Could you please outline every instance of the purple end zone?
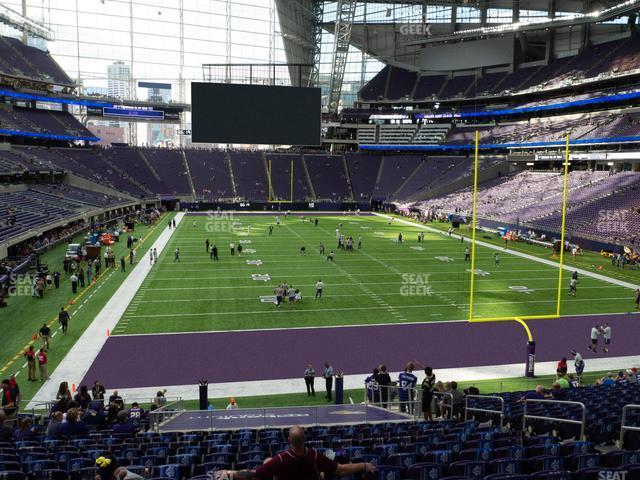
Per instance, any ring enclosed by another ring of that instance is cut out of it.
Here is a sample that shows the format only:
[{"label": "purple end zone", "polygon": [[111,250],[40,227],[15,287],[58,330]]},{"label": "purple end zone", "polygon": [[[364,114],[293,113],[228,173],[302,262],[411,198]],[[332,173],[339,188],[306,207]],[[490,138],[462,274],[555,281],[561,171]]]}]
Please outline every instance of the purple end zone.
[{"label": "purple end zone", "polygon": [[[301,378],[307,363],[313,363],[318,370],[328,360],[337,371],[347,374],[358,374],[369,371],[380,363],[386,363],[390,371],[400,371],[408,361],[417,360],[436,369],[525,363],[527,339],[523,327],[515,322],[470,323],[466,322],[434,322],[415,324],[225,332],[113,336],[109,338],[83,380],[82,384],[91,384],[97,379],[109,388],[134,388],[176,385],[197,384],[199,379],[205,378],[214,383]],[[631,314],[580,316],[528,321],[537,345],[537,361],[555,361],[564,356],[569,358],[572,347],[580,351],[586,360],[593,358],[639,355],[640,314]],[[610,352],[594,354],[587,349],[591,325],[609,322],[614,333]],[[525,372],[513,372],[516,377]]]},{"label": "purple end zone", "polygon": [[338,405],[314,407],[303,407],[201,411],[188,411],[178,414],[165,422],[161,427],[162,432],[179,431],[252,429],[261,428],[281,428],[294,426],[337,425],[413,421],[411,416],[372,406],[361,405]]}]

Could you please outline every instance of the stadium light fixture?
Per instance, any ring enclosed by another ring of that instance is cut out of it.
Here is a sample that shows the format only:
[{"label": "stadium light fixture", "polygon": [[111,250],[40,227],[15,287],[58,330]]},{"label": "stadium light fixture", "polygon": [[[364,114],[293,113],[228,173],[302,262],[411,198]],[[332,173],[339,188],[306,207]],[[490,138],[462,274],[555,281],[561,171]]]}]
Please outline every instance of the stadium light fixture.
[{"label": "stadium light fixture", "polygon": [[607,8],[587,13],[575,13],[554,18],[544,17],[537,17],[517,22],[498,25],[460,30],[445,35],[434,35],[402,43],[404,47],[422,45],[432,43],[445,43],[449,41],[460,41],[464,39],[478,38],[501,35],[505,33],[511,33],[563,27],[570,27],[585,24],[603,22],[623,15],[640,7],[640,0],[627,0]]},{"label": "stadium light fixture", "polygon": [[0,3],[0,22],[10,27],[36,37],[49,41],[54,40],[54,35],[51,29],[32,20],[2,3]]}]

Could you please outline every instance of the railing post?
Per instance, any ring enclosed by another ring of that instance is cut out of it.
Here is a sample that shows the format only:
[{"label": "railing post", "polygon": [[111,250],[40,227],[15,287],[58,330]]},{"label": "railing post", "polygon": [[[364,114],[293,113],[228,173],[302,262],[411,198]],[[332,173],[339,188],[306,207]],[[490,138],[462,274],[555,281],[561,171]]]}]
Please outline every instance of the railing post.
[{"label": "railing post", "polygon": [[623,407],[621,424],[619,440],[619,448],[623,449],[624,441],[624,432],[628,430],[631,431],[635,431],[640,432],[640,427],[634,427],[630,425],[629,426],[625,425],[628,410],[632,410],[640,409],[640,405],[636,404],[630,404]]},{"label": "railing post", "polygon": [[[527,418],[545,420],[550,420],[562,423],[567,423],[575,425],[580,425],[580,438],[582,441],[585,437],[586,417],[586,407],[583,402],[546,399],[526,399],[524,402],[522,431],[526,433],[526,424]],[[572,405],[578,405],[582,410],[582,421],[567,419],[534,415],[527,415],[527,406],[530,402],[534,403],[549,404]]]}]

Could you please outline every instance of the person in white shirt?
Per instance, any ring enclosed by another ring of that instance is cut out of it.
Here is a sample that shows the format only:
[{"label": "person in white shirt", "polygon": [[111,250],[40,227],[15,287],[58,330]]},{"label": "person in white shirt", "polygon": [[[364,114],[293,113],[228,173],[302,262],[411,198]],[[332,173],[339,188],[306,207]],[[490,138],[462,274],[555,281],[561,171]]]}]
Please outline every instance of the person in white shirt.
[{"label": "person in white shirt", "polygon": [[608,352],[609,350],[609,346],[611,343],[612,333],[611,326],[607,323],[605,323],[601,328],[604,340],[604,352]]},{"label": "person in white shirt", "polygon": [[591,343],[589,347],[589,349],[595,353],[597,352],[598,340],[599,337],[601,333],[600,329],[601,328],[597,325],[593,327],[592,326],[590,335]]},{"label": "person in white shirt", "polygon": [[229,403],[226,407],[226,410],[230,410],[237,409],[239,408],[237,403],[234,397],[231,397],[229,401]]},{"label": "person in white shirt", "polygon": [[322,298],[323,290],[325,286],[325,285],[320,278],[316,284],[316,290],[315,299]]}]

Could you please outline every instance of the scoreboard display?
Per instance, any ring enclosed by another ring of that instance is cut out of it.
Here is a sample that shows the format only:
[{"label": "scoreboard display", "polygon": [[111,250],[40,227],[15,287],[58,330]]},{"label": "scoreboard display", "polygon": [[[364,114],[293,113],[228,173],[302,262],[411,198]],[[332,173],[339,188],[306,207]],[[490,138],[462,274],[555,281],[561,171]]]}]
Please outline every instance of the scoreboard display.
[{"label": "scoreboard display", "polygon": [[321,92],[319,88],[210,83],[192,82],[191,87],[192,99],[192,142],[199,143],[283,145],[318,146],[321,140]]},{"label": "scoreboard display", "polygon": [[180,110],[176,109],[172,109],[118,105],[99,107],[95,106],[87,107],[87,114],[90,116],[96,116],[108,118],[116,118],[120,120],[141,121],[179,121]]}]

